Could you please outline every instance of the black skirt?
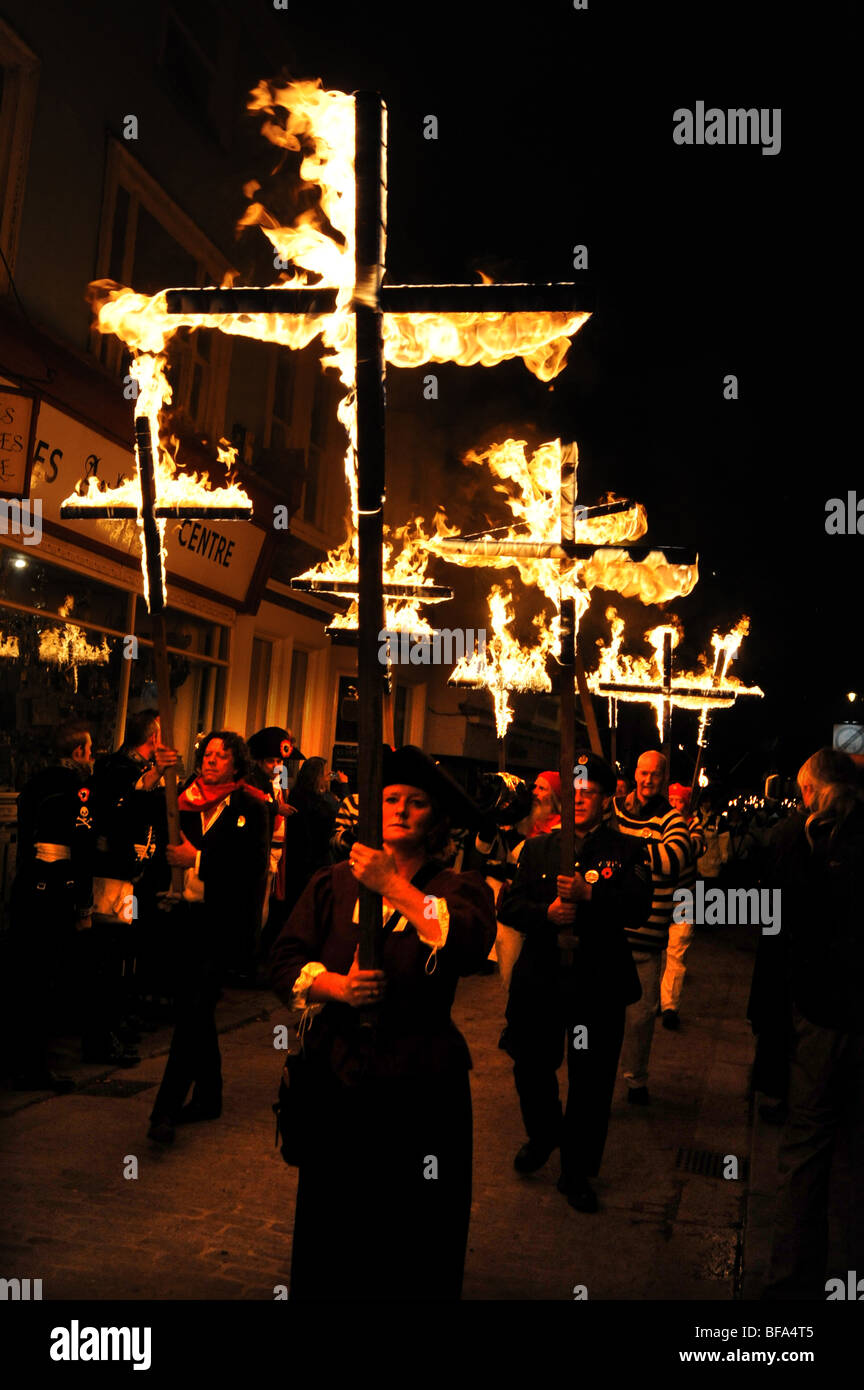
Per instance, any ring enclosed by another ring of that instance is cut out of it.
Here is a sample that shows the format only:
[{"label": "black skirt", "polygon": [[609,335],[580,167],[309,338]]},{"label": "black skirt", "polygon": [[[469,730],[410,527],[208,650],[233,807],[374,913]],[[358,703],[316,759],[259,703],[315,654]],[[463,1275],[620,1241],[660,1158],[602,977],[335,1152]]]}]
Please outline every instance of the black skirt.
[{"label": "black skirt", "polygon": [[472,1112],[468,1071],[462,1070],[434,1077],[366,1078],[348,1087],[325,1072],[311,1079],[295,1219],[290,1295],[292,1300],[453,1300],[461,1296],[472,1192]]}]

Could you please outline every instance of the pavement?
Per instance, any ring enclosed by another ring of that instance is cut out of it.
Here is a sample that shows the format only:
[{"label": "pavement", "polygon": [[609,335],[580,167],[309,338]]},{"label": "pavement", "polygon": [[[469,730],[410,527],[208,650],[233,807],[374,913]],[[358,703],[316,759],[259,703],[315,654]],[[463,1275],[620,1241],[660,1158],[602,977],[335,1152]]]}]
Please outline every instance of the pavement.
[{"label": "pavement", "polygon": [[[679,1032],[655,1029],[650,1078],[651,1106],[629,1107],[623,1080],[617,1084],[602,1175],[595,1184],[601,1208],[594,1216],[574,1212],[557,1191],[557,1155],[533,1177],[519,1177],[511,1163],[524,1139],[509,1058],[497,1048],[505,1001],[497,975],[471,977],[460,984],[453,1015],[472,1049],[475,1131],[474,1197],[464,1287],[465,1300],[729,1300],[758,1297],[767,1256],[778,1132],[755,1118],[748,1091],[754,1044],[745,1014],[755,947],[752,928],[698,929],[689,957]],[[230,990],[217,1008],[226,1088],[221,1120],[178,1129],[175,1145],[162,1148],[146,1140],[147,1120],[171,1038],[167,1028],[144,1039],[140,1066],[120,1071],[59,1061],[78,1085],[69,1096],[0,1092],[0,1163],[6,1211],[0,1268],[5,1277],[42,1278],[45,1300],[273,1300],[287,1289],[297,1174],[280,1159],[272,1113],[281,1066],[273,1032],[289,1015],[268,990]]]}]

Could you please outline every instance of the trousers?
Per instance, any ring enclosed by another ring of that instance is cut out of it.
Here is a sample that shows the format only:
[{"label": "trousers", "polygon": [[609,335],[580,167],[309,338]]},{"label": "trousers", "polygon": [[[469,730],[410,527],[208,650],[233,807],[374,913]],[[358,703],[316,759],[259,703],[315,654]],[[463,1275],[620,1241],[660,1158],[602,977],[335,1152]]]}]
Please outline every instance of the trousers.
[{"label": "trousers", "polygon": [[621,1055],[622,1073],[629,1089],[644,1087],[647,1083],[649,1060],[660,990],[661,952],[633,951],[633,958],[642,989],[642,997],[634,1003],[627,1006]]},{"label": "trousers", "polygon": [[[864,1272],[864,1193],[860,1184],[864,1166],[864,1036],[815,1025],[793,1009],[795,1044],[790,1070],[789,1113],[779,1152],[780,1185],[778,1192],[773,1242],[765,1297],[778,1300],[809,1299],[825,1301],[827,1276],[845,1278],[849,1270]],[[828,1270],[829,1204],[835,1180],[834,1161],[841,1132],[848,1143],[848,1190],[837,1204],[844,1210],[846,1261],[842,1269]]]},{"label": "trousers", "polygon": [[670,922],[668,943],[664,958],[664,967],[660,987],[660,1006],[662,1011],[678,1011],[686,970],[686,959],[693,937],[694,929],[692,923],[683,922],[679,923]]},{"label": "trousers", "polygon": [[[514,1075],[523,1121],[529,1139],[548,1147],[560,1142],[562,1175],[568,1181],[598,1175],[604,1150],[624,1024],[624,1005],[596,999],[588,990],[571,984],[562,970],[557,989],[553,987],[542,995],[533,992],[530,999],[520,990],[511,990],[507,1013],[507,1050],[514,1061]],[[566,1107],[562,1110],[556,1073],[567,1051],[568,1087]]]},{"label": "trousers", "polygon": [[222,1099],[221,1059],[214,1010],[220,996],[224,962],[222,954],[206,930],[203,907],[183,903],[172,913],[172,927],[176,921],[175,992],[175,1023],[169,1055],[151,1116],[176,1120],[190,1090],[194,1085],[193,1099],[206,1109],[220,1109]]}]

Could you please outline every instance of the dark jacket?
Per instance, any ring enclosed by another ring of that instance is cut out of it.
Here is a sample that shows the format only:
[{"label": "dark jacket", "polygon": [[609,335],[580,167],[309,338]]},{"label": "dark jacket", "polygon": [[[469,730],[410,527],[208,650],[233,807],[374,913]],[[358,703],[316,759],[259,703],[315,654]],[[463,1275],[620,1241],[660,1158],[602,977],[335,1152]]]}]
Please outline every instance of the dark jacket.
[{"label": "dark jacket", "polygon": [[[495,912],[492,891],[476,873],[458,874],[431,864],[414,882],[423,892],[445,900],[450,914],[448,937],[436,956],[407,921],[394,912],[384,925],[379,964],[386,977],[386,989],[376,1028],[364,1029],[359,1011],[347,1004],[327,1003],[310,1029],[305,1049],[310,1058],[347,1082],[362,1071],[375,1076],[433,1075],[467,1069],[472,1065],[466,1042],[449,1017],[458,978],[480,969],[495,939]],[[359,888],[348,864],[342,863],[315,875],[276,942],[271,959],[271,979],[274,990],[287,1005],[303,965],[318,961],[330,971],[348,974],[359,938],[359,928],[353,919]]]},{"label": "dark jacket", "polygon": [[[74,881],[73,904],[79,911],[88,908],[92,901],[92,862],[95,841],[89,777],[77,767],[64,763],[46,768],[25,785],[17,798],[18,846],[16,867],[19,893],[46,875],[46,866],[36,859],[36,844],[42,842],[69,848],[70,858],[64,861],[63,877]],[[57,864],[48,866],[48,878],[59,878],[62,869]]]},{"label": "dark jacket", "polygon": [[269,858],[269,817],[266,803],[240,787],[232,793],[227,805],[204,835],[200,811],[180,811],[181,832],[201,853],[198,874],[204,886],[204,906],[207,916],[207,926],[217,946],[226,953],[229,963],[245,964],[260,928]]},{"label": "dark jacket", "polygon": [[136,784],[151,765],[121,749],[97,761],[92,780],[93,808],[97,835],[94,873],[103,877],[128,881],[156,892],[170,885],[170,873],[164,853],[168,835],[164,790],[159,786],[150,791],[136,790]]},{"label": "dark jacket", "polygon": [[[581,940],[572,968],[574,979],[589,988],[593,996],[626,1005],[640,998],[641,990],[625,932],[639,927],[651,911],[652,891],[651,872],[642,842],[619,834],[605,821],[588,834],[577,852],[575,868],[582,874],[597,873],[590,902],[578,904],[572,932]],[[496,907],[499,920],[525,934],[525,942],[514,970],[512,990],[518,995],[520,982],[528,978],[550,984],[556,981],[562,969],[557,927],[548,918],[547,909],[557,896],[557,878],[560,873],[560,830],[527,840],[523,848],[514,882],[503,888]]]},{"label": "dark jacket", "polygon": [[814,826],[812,850],[803,834],[796,854],[788,856],[782,886],[782,931],[789,931],[792,999],[802,1014],[813,1024],[843,1031],[864,1034],[864,805],[857,806],[832,838],[829,825]]}]

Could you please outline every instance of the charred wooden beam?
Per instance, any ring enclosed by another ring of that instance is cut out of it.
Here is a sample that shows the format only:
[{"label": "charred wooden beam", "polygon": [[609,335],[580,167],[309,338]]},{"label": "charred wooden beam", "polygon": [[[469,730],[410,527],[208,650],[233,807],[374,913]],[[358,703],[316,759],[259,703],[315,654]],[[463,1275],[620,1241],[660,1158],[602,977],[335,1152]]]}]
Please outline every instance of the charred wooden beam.
[{"label": "charred wooden beam", "polygon": [[491,540],[487,539],[470,540],[457,536],[438,539],[435,543],[435,549],[444,559],[466,556],[528,558],[560,560],[573,559],[590,559],[595,553],[616,551],[625,553],[633,561],[643,561],[651,555],[660,554],[668,564],[692,565],[698,562],[698,552],[689,547],[649,544],[613,543],[595,544],[563,540],[559,542],[544,542],[516,539]]},{"label": "charred wooden beam", "polygon": [[380,291],[380,303],[384,312],[395,314],[426,313],[448,315],[456,313],[579,312],[590,313],[593,307],[593,294],[584,283],[565,282],[561,283],[530,283],[383,285]]},{"label": "charred wooden beam", "polygon": [[237,286],[222,288],[211,287],[170,289],[166,291],[166,310],[169,315],[247,315],[270,314],[280,315],[302,314],[310,316],[332,314],[336,310],[337,289],[330,287],[268,287],[262,288]]},{"label": "charred wooden beam", "polygon": [[[210,506],[193,503],[172,505],[157,503],[152,510],[157,519],[233,520],[238,521],[249,520],[252,515],[252,506]],[[61,506],[61,520],[120,520],[137,519],[139,514],[138,507],[133,504],[89,504],[65,503]]]},{"label": "charred wooden beam", "polygon": [[[416,585],[382,582],[383,597],[399,599],[414,599],[427,602],[451,600],[454,596],[453,591],[446,586],[434,585]],[[304,592],[314,592],[327,593],[339,596],[356,596],[359,591],[359,581],[355,579],[330,579],[322,577],[298,577],[290,581],[290,587]]]}]

